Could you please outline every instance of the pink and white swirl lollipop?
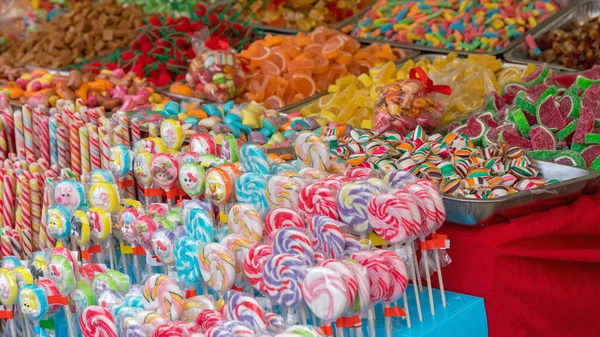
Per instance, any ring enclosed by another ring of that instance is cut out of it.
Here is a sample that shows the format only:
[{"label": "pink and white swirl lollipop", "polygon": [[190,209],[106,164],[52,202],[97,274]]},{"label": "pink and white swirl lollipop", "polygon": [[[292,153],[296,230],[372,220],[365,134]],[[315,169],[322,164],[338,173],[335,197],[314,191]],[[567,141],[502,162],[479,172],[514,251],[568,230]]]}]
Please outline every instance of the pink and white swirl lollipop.
[{"label": "pink and white swirl lollipop", "polygon": [[341,228],[345,226],[343,223],[332,219],[326,216],[321,216],[317,215],[312,218],[310,222],[310,228],[315,239],[314,242],[315,249],[324,253],[326,257],[334,259],[340,259],[344,255],[345,241]]},{"label": "pink and white swirl lollipop", "polygon": [[267,185],[266,194],[270,208],[274,208],[285,207],[289,208],[296,207],[301,188],[304,187],[304,183],[299,183],[300,178],[296,179],[288,175],[281,174],[273,176],[268,180]]},{"label": "pink and white swirl lollipop", "polygon": [[415,223],[411,210],[400,198],[392,194],[383,194],[375,196],[369,203],[368,214],[368,219],[374,231],[385,240],[391,243],[399,243],[414,239],[421,227]]},{"label": "pink and white swirl lollipop", "polygon": [[233,205],[230,210],[227,219],[229,230],[233,233],[241,235],[249,239],[253,242],[259,242],[262,238],[264,230],[264,224],[258,212],[254,206],[249,204],[238,203]]},{"label": "pink and white swirl lollipop", "polygon": [[298,209],[308,215],[325,215],[335,219],[339,219],[339,215],[336,194],[331,190],[323,186],[319,183],[314,183],[303,187],[298,198]]},{"label": "pink and white swirl lollipop", "polygon": [[82,311],[79,320],[81,331],[83,337],[117,337],[117,329],[111,314],[107,309],[99,306],[89,306]]},{"label": "pink and white swirl lollipop", "polygon": [[247,294],[237,292],[230,296],[226,307],[225,314],[226,318],[233,320],[237,320],[243,323],[254,331],[254,333],[263,333],[266,329],[267,323],[263,309],[255,299]]},{"label": "pink and white swirl lollipop", "polygon": [[307,234],[300,230],[290,227],[284,228],[277,231],[274,237],[273,246],[273,254],[282,254],[284,253],[291,254],[300,258],[305,265],[312,265],[314,262],[314,250],[311,242]]},{"label": "pink and white swirl lollipop", "polygon": [[276,303],[287,308],[292,308],[297,306],[302,300],[302,290],[301,285],[305,275],[305,267],[301,260],[290,254],[278,254],[272,256],[267,262],[264,269],[264,281],[265,287],[272,300]]},{"label": "pink and white swirl lollipop", "polygon": [[356,282],[357,288],[356,296],[351,308],[353,312],[357,313],[365,310],[369,307],[370,299],[370,287],[367,269],[360,264],[356,260],[348,259],[343,262],[346,267],[352,272],[353,277]]},{"label": "pink and white swirl lollipop", "polygon": [[235,271],[236,262],[234,254],[229,249],[222,245],[217,243],[210,243],[203,246],[200,251],[199,257],[199,261],[201,273],[204,280],[212,289],[220,293],[222,293],[232,287],[236,276]]},{"label": "pink and white swirl lollipop", "polygon": [[367,269],[370,288],[370,304],[374,304],[384,299],[390,291],[391,283],[391,271],[385,259],[370,251],[363,251],[352,254],[351,258],[355,260]]},{"label": "pink and white swirl lollipop", "polygon": [[154,274],[144,283],[143,296],[145,301],[144,306],[146,310],[154,310],[159,314],[164,315],[173,320],[177,320],[183,313],[183,292],[174,280],[168,276],[160,274]]},{"label": "pink and white swirl lollipop", "polygon": [[395,253],[391,251],[378,249],[374,251],[374,253],[384,258],[385,262],[390,266],[391,278],[391,283],[388,294],[384,297],[384,301],[389,302],[394,302],[401,298],[405,292],[408,282],[408,276],[406,267],[404,263],[400,257]]},{"label": "pink and white swirl lollipop", "polygon": [[274,208],[269,211],[266,216],[265,221],[265,234],[270,237],[276,230],[287,227],[291,227],[304,228],[305,226],[304,222],[300,215],[297,212],[290,208]]},{"label": "pink and white swirl lollipop", "polygon": [[424,222],[424,226],[422,226],[422,235],[426,236],[431,232],[436,230],[438,222],[438,216],[436,208],[433,200],[428,193],[427,188],[422,186],[418,184],[408,184],[405,189],[413,198],[415,203],[419,208],[422,220]]},{"label": "pink and white swirl lollipop", "polygon": [[264,267],[269,258],[273,255],[272,247],[265,245],[257,245],[249,249],[244,261],[244,270],[246,277],[250,284],[265,295],[266,291],[264,284]]},{"label": "pink and white swirl lollipop", "polygon": [[307,304],[316,316],[326,322],[332,322],[343,314],[347,309],[351,302],[348,293],[347,287],[342,276],[338,272],[326,267],[317,267],[309,269],[302,283],[302,290],[304,298]]},{"label": "pink and white swirl lollipop", "polygon": [[349,301],[349,305],[353,304],[356,298],[358,285],[351,270],[341,261],[332,259],[328,259],[323,261],[318,264],[319,267],[325,267],[330,269],[341,275],[342,278],[346,286],[348,294],[347,294]]},{"label": "pink and white swirl lollipop", "polygon": [[436,209],[437,217],[437,228],[441,227],[444,222],[446,218],[446,211],[441,197],[435,186],[431,182],[424,180],[420,179],[414,183],[427,188],[430,197],[433,201]]},{"label": "pink and white swirl lollipop", "polygon": [[219,155],[218,150],[215,139],[208,133],[204,132],[198,132],[191,137],[189,143],[190,151],[197,153],[201,155],[206,154],[211,154],[217,156]]},{"label": "pink and white swirl lollipop", "polygon": [[205,332],[211,328],[227,320],[225,319],[223,314],[217,311],[213,310],[204,310],[197,316],[196,321],[197,326],[199,327],[201,332]]},{"label": "pink and white swirl lollipop", "polygon": [[401,200],[410,211],[412,220],[410,222],[408,219],[404,220],[405,228],[409,228],[413,231],[412,234],[415,237],[419,236],[423,230],[424,222],[421,215],[420,209],[413,196],[409,193],[405,191],[401,190],[391,190],[390,193],[401,199]]}]

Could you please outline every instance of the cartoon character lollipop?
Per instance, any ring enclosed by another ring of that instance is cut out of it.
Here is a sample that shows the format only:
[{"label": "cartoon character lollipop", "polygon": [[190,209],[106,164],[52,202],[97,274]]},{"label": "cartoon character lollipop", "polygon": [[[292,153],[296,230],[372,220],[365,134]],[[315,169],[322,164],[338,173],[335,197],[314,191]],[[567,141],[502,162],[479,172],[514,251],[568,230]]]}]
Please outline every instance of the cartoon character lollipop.
[{"label": "cartoon character lollipop", "polygon": [[174,259],[174,245],[176,237],[175,236],[175,232],[168,230],[164,228],[159,228],[153,233],[152,238],[152,245],[154,253],[163,263],[167,265],[171,265],[175,262]]},{"label": "cartoon character lollipop", "polygon": [[60,293],[64,295],[70,293],[74,289],[75,285],[75,277],[74,273],[73,266],[69,260],[62,255],[51,253],[47,269],[47,274],[48,278],[54,282],[56,286]]},{"label": "cartoon character lollipop", "polygon": [[91,178],[90,182],[93,183],[100,182],[104,182],[108,183],[113,184],[115,183],[115,179],[111,171],[103,169],[96,169],[91,172]]},{"label": "cartoon character lollipop", "polygon": [[87,214],[81,210],[77,210],[72,213],[70,220],[71,226],[71,237],[81,249],[85,248],[89,243],[91,238],[90,235],[90,227],[89,220]]},{"label": "cartoon character lollipop", "polygon": [[83,205],[85,197],[83,187],[80,183],[73,180],[64,180],[57,183],[54,187],[54,197],[56,204],[64,206],[71,212]]},{"label": "cartoon character lollipop", "polygon": [[178,181],[178,177],[179,165],[175,157],[169,153],[162,153],[155,156],[152,161],[150,170],[153,183],[162,188],[167,194],[167,198],[170,206],[174,206],[176,195],[169,191],[177,192],[176,189],[176,185]]},{"label": "cartoon character lollipop", "polygon": [[118,180],[122,180],[125,179],[128,173],[131,172],[132,162],[131,153],[129,149],[125,146],[121,144],[117,144],[110,148],[110,158],[109,167],[111,171]]},{"label": "cartoon character lollipop", "polygon": [[69,214],[69,210],[65,206],[59,205],[54,205],[49,208],[47,212],[47,232],[51,235],[56,239],[60,241],[66,241],[71,232],[71,226]]},{"label": "cartoon character lollipop", "polygon": [[165,152],[167,150],[166,146],[163,141],[163,140],[157,137],[149,137],[143,139],[139,141],[135,144],[135,152],[137,153],[142,152],[146,152],[150,153],[154,155]]},{"label": "cartoon character lollipop", "polygon": [[158,229],[157,223],[154,219],[146,215],[138,216],[135,226],[136,241],[137,245],[142,247],[148,252],[152,252],[152,246],[151,239],[154,232]]},{"label": "cartoon character lollipop", "polygon": [[36,251],[38,252],[34,252],[29,268],[32,274],[36,279],[44,275],[43,274],[43,273],[46,268],[49,257],[47,252],[43,251]]},{"label": "cartoon character lollipop", "polygon": [[204,168],[200,165],[194,162],[187,162],[180,166],[179,173],[179,183],[184,192],[193,199],[197,199],[204,192],[205,184],[205,173]]},{"label": "cartoon character lollipop", "polygon": [[[111,238],[110,234],[112,229],[111,217],[104,209],[96,207],[92,207],[88,210],[87,215],[89,220],[90,228],[90,240],[96,244],[100,244],[100,252],[102,252],[102,243]],[[114,269],[115,262],[114,259],[114,246],[109,244],[109,249],[111,269]]]},{"label": "cartoon character lollipop", "polygon": [[115,185],[105,182],[96,182],[91,185],[88,193],[91,206],[100,208],[105,211],[111,213],[115,211],[119,205],[119,199],[117,190]]},{"label": "cartoon character lollipop", "polygon": [[71,294],[70,299],[75,309],[75,312],[79,314],[87,307],[96,303],[94,294],[91,287],[86,283],[82,281],[77,281],[75,288]]},{"label": "cartoon character lollipop", "polygon": [[[144,191],[144,203],[146,206],[150,204],[149,197],[154,191],[151,189],[152,185],[151,167],[153,155],[148,152],[139,152],[134,155],[133,164],[134,167],[133,170],[136,181],[143,187]],[[163,192],[159,188],[158,191]]]},{"label": "cartoon character lollipop", "polygon": [[227,172],[219,168],[213,168],[207,171],[206,178],[206,194],[213,204],[221,206],[228,202],[230,200],[232,193],[232,182]]},{"label": "cartoon character lollipop", "polygon": [[184,139],[183,129],[178,121],[171,119],[166,119],[161,122],[160,131],[161,138],[167,148],[172,150],[176,150],[180,149],[183,143]]},{"label": "cartoon character lollipop", "polygon": [[42,336],[46,333],[39,327],[39,321],[45,317],[49,310],[48,300],[43,288],[37,285],[32,284],[30,285],[25,285],[19,290],[18,301],[22,314],[33,322],[34,326],[34,331],[36,336]]}]

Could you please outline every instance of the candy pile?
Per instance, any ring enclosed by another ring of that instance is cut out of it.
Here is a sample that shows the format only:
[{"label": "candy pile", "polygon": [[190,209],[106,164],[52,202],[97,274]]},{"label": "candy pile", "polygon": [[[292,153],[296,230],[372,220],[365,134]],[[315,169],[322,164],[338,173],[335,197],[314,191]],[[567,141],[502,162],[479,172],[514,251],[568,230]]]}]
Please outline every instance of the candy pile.
[{"label": "candy pile", "polygon": [[149,86],[146,79],[140,78],[133,73],[125,73],[122,69],[104,70],[97,75],[89,72],[83,73],[77,70],[71,70],[67,75],[63,73],[55,74],[42,69],[22,73],[15,81],[10,81],[0,88],[9,98],[11,102],[21,104],[29,104],[33,106],[42,105],[46,107],[55,107],[60,99],[74,101],[78,99],[82,101],[82,105],[86,105],[90,107],[101,107],[109,111],[118,110],[128,111],[150,107],[154,104],[162,103],[163,98]]},{"label": "candy pile", "polygon": [[250,22],[254,24],[262,24],[267,26],[297,29],[305,31],[310,31],[319,26],[334,24],[352,16],[371,3],[373,0],[352,0],[340,2],[329,0],[290,1],[272,0],[250,1],[246,0],[237,0],[232,2],[224,8],[217,8],[218,11],[230,18],[243,22]]},{"label": "candy pile", "polygon": [[[136,35],[129,43],[128,49],[124,51],[117,51],[106,58],[101,62],[93,62],[84,66],[83,70],[95,70],[104,68],[113,69],[120,68],[128,72],[133,72],[140,77],[145,77],[156,86],[161,87],[168,85],[175,81],[183,81],[190,62],[196,55],[192,42],[192,35],[205,27],[211,27],[213,31],[212,35],[226,40],[233,48],[241,49],[251,42],[255,33],[248,26],[230,22],[226,20],[219,21],[213,16],[208,16],[205,21],[199,19],[194,21],[186,17],[173,18],[152,17],[147,19],[148,24],[138,28]],[[201,5],[197,5],[195,15],[205,15],[206,9]]]},{"label": "candy pile", "polygon": [[550,160],[563,164],[600,169],[600,160],[596,160],[600,154],[600,130],[596,129],[595,121],[599,119],[598,114],[600,110],[600,67],[596,67],[578,74],[553,75],[547,67],[538,68],[535,72],[523,78],[523,83],[509,83],[503,88],[501,96],[490,96],[484,113],[475,120],[470,121],[468,126],[460,131],[477,141],[492,144],[502,141],[510,147],[517,147],[533,151],[529,154],[536,159]]},{"label": "candy pile", "polygon": [[597,42],[600,38],[600,17],[583,23],[574,21],[560,28],[553,29],[540,36],[535,42],[531,36],[528,36],[528,43],[531,44],[529,51],[529,57],[534,60],[551,63],[555,63],[570,68],[584,70],[588,69],[600,63],[600,46]]},{"label": "candy pile", "polygon": [[410,69],[420,67],[435,84],[448,85],[452,88],[452,94],[434,96],[445,108],[445,112],[440,124],[444,125],[478,109],[482,106],[484,97],[491,91],[499,91],[506,82],[519,82],[522,76],[534,70],[529,68],[523,70],[514,66],[504,66],[500,60],[492,56],[472,55],[467,58],[458,58],[456,54],[452,53],[446,56],[437,56],[432,60],[428,57],[421,57],[416,63],[411,59],[405,62],[401,67],[397,67],[391,62],[379,67],[371,68],[368,73],[357,76],[349,75],[337,80],[336,84],[329,86],[329,95],[324,96],[301,108],[302,116],[321,117],[333,122],[347,123],[354,127],[366,129],[371,129],[372,125],[371,117],[377,100],[385,85],[397,80],[404,80],[409,79]]},{"label": "candy pile", "polygon": [[147,14],[154,15],[160,14],[161,16],[172,17],[180,17],[196,13],[199,7],[204,7],[204,3],[212,3],[215,1],[207,1],[193,0],[185,1],[157,0],[116,0],[118,4],[129,5],[136,5]]},{"label": "candy pile", "polygon": [[561,8],[551,0],[518,1],[510,0],[489,0],[476,3],[465,0],[451,2],[405,1],[378,0],[374,5],[355,26],[345,27],[344,32],[352,31],[352,35],[356,37],[379,40],[390,40],[404,43],[474,52],[491,52],[501,50],[508,46],[510,42],[547,19]]},{"label": "candy pile", "polygon": [[59,68],[67,65],[110,53],[126,46],[130,35],[142,22],[141,13],[134,5],[124,8],[110,0],[99,2],[84,2],[75,4],[69,12],[44,25],[40,31],[29,36],[25,41],[11,46],[2,56],[19,66],[30,65],[49,68]]},{"label": "candy pile", "polygon": [[300,33],[295,36],[287,37],[282,35],[268,36],[263,40],[256,41],[239,55],[248,62],[247,91],[243,98],[250,101],[262,102],[269,108],[279,108],[312,96],[319,92],[325,91],[329,85],[339,78],[350,73],[356,75],[368,72],[371,67],[377,64],[404,58],[407,54],[399,49],[393,49],[388,45],[375,44],[362,48],[359,42],[347,36],[336,31],[322,27],[308,34]]}]

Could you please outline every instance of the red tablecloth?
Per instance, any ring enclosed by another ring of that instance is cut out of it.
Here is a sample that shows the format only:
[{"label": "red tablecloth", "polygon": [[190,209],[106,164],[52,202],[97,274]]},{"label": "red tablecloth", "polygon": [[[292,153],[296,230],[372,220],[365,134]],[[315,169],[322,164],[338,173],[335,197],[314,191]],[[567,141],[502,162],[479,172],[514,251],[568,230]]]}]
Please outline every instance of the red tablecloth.
[{"label": "red tablecloth", "polygon": [[443,226],[438,232],[449,235],[451,246],[448,252],[454,261],[443,272],[445,286],[447,290],[483,297],[485,302],[491,337],[558,336],[600,336],[600,193],[592,196],[582,196],[572,204],[514,219],[508,222],[481,228],[473,228],[450,225]]}]

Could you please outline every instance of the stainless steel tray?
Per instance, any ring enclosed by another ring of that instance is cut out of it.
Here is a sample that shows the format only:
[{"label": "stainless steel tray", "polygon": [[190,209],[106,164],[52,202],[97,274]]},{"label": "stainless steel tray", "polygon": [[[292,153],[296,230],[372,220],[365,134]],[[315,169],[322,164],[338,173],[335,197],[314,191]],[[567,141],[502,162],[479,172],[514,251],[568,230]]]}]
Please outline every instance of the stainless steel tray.
[{"label": "stainless steel tray", "polygon": [[[394,47],[399,47],[407,49],[413,49],[435,53],[446,53],[454,52],[461,55],[477,54],[481,54],[498,56],[508,51],[525,40],[525,33],[513,40],[504,48],[491,52],[481,52],[461,51],[453,49],[433,47],[421,45],[401,43],[389,40],[378,40],[354,37],[361,42],[370,43],[388,43]],[[553,25],[555,20],[559,14],[564,12],[572,5],[569,0],[554,1],[561,9],[549,18],[541,23],[536,27],[526,32],[527,33],[532,34],[548,25]],[[361,17],[357,17],[354,21],[346,23],[355,25],[359,21]]]},{"label": "stainless steel tray", "polygon": [[[600,16],[600,0],[589,0],[587,1],[575,2],[573,5],[558,14],[553,16],[556,24],[544,26],[534,32],[530,33],[535,40],[552,30],[556,28],[560,28],[564,27],[573,21],[576,21],[581,24],[591,20]],[[545,64],[543,62],[537,61],[529,58],[527,45],[525,41],[521,41],[506,53],[504,55],[505,58],[513,62],[528,63],[539,65]],[[551,67],[565,71],[580,71],[580,70],[563,66],[563,65],[556,63],[546,63]]]},{"label": "stainless steel tray", "polygon": [[600,174],[591,170],[574,167],[544,161],[532,160],[532,166],[539,170],[544,179],[557,179],[561,182],[514,194],[492,199],[469,199],[456,197],[444,194],[443,200],[446,211],[447,222],[468,226],[478,227],[503,222],[509,219],[518,217],[570,203],[581,195],[595,192],[598,188],[598,179]]},{"label": "stainless steel tray", "polygon": [[[252,27],[267,32],[277,33],[281,34],[294,35],[300,32],[311,32],[295,28],[276,27],[260,24],[251,24]],[[361,17],[373,6],[374,2],[368,5],[364,8],[353,15],[337,23],[332,24],[328,25],[331,29],[339,30],[350,23],[355,21]],[[231,3],[233,0],[225,0],[217,3],[211,8],[211,12],[216,10],[219,6],[225,6]]]}]

